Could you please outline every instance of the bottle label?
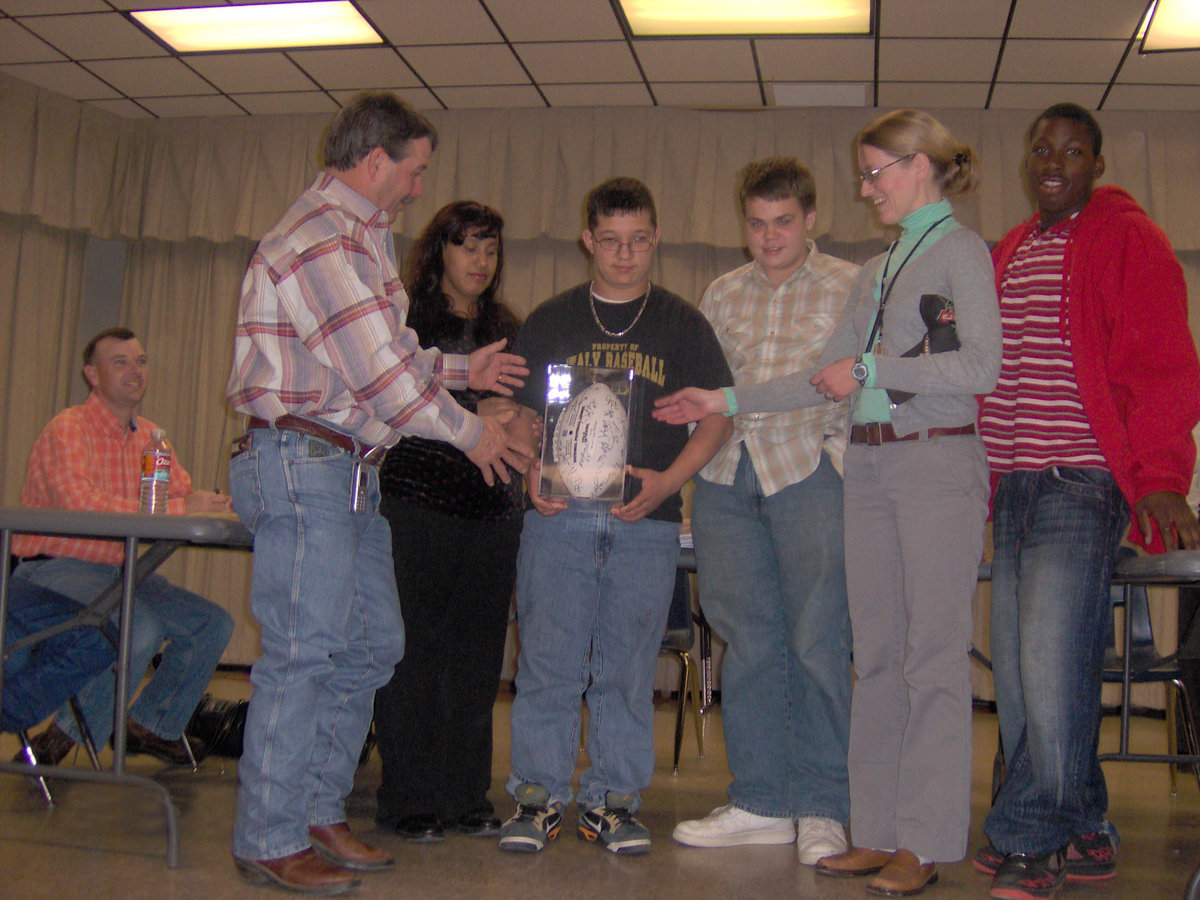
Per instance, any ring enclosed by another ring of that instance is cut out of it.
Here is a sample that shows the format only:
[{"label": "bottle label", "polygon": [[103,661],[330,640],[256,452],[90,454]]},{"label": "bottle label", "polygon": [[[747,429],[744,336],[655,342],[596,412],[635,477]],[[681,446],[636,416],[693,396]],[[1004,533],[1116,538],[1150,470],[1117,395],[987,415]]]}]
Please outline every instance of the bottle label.
[{"label": "bottle label", "polygon": [[156,481],[168,481],[171,467],[171,455],[163,453],[144,453],[142,459],[142,477],[152,479]]}]

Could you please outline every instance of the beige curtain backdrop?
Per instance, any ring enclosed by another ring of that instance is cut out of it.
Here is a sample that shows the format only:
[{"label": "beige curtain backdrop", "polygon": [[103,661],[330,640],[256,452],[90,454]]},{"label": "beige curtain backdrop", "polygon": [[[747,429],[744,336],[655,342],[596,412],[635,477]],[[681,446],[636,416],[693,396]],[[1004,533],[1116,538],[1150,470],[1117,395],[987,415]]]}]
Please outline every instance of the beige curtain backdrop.
[{"label": "beige curtain backdrop", "polygon": [[[5,503],[16,503],[29,449],[42,424],[67,403],[70,386],[79,375],[76,335],[88,236],[128,243],[120,319],[140,334],[152,358],[152,382],[143,413],[164,426],[198,487],[226,489],[227,444],[242,427],[223,402],[239,283],[255,242],[316,174],[324,115],[128,121],[0,75],[0,152],[8,177],[0,181],[0,370],[7,395],[0,459]],[[522,317],[548,296],[587,278],[587,261],[579,245],[583,196],[594,183],[617,173],[644,179],[655,195],[664,237],[652,271],[655,280],[695,303],[711,279],[744,261],[734,198],[735,175],[747,161],[771,155],[797,155],[813,170],[819,189],[816,231],[821,249],[861,263],[889,240],[858,199],[852,137],[878,110],[786,109],[743,112],[599,108],[442,111],[430,113],[441,140],[425,179],[426,196],[412,205],[397,228],[401,256],[436,209],[453,199],[472,198],[499,208],[506,221],[504,296]],[[1109,182],[1125,186],[1166,230],[1184,265],[1194,298],[1200,287],[1200,176],[1194,157],[1200,142],[1200,115],[1193,113],[1102,113]],[[1019,177],[1031,111],[934,110],[935,115],[975,148],[983,164],[980,191],[956,207],[961,219],[993,242],[1031,211]],[[225,661],[250,662],[258,640],[248,613],[249,557],[242,553],[193,550],[180,553],[165,573],[229,608],[240,624]],[[1161,614],[1156,625],[1165,641],[1174,637],[1170,616]],[[986,648],[986,616],[980,615],[976,641]],[[976,692],[989,696],[991,683],[979,672]],[[1193,334],[1200,333],[1200,312],[1193,308]]]}]

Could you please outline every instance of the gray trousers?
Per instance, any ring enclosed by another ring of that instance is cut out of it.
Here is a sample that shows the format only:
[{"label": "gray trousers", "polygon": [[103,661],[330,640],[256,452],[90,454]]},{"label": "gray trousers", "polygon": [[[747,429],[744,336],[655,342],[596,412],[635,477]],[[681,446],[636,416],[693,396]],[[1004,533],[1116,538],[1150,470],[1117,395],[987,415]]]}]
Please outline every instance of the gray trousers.
[{"label": "gray trousers", "polygon": [[849,758],[852,839],[855,845],[877,849],[905,848],[926,859],[948,862],[965,857],[970,814],[971,744],[971,701],[968,652],[971,638],[972,608],[987,512],[988,472],[983,445],[975,436],[952,436],[878,446],[850,445],[844,459],[845,555],[856,681],[852,695]]}]

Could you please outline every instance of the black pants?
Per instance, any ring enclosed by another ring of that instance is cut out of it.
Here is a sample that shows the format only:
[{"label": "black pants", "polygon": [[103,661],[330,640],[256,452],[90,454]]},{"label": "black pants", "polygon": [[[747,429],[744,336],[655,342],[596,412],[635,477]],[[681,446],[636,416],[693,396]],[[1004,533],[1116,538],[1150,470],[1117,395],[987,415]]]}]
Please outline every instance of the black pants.
[{"label": "black pants", "polygon": [[467,813],[493,811],[486,795],[491,783],[492,717],[502,663],[521,524],[520,516],[509,522],[483,522],[449,517],[385,496],[380,507],[391,525],[396,576],[406,635],[405,654],[389,684],[375,694],[376,735],[383,764],[376,819],[385,828],[411,815],[434,815],[448,823]]}]

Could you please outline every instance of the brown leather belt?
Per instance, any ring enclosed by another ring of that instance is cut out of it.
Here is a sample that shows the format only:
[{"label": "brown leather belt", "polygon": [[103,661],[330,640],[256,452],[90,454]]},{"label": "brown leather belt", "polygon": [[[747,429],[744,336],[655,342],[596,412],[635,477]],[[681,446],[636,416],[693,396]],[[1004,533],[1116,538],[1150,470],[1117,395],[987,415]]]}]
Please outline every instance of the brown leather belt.
[{"label": "brown leather belt", "polygon": [[852,424],[850,434],[850,443],[855,444],[866,444],[870,446],[879,446],[886,443],[922,440],[929,438],[944,436],[958,436],[975,434],[976,429],[974,424],[956,427],[937,427],[920,430],[901,436],[896,433],[891,423]]},{"label": "brown leather belt", "polygon": [[366,456],[378,448],[321,424],[313,420],[291,414],[287,414],[271,421],[256,417],[248,417],[246,429],[271,429],[292,431],[315,437],[355,456]]}]

